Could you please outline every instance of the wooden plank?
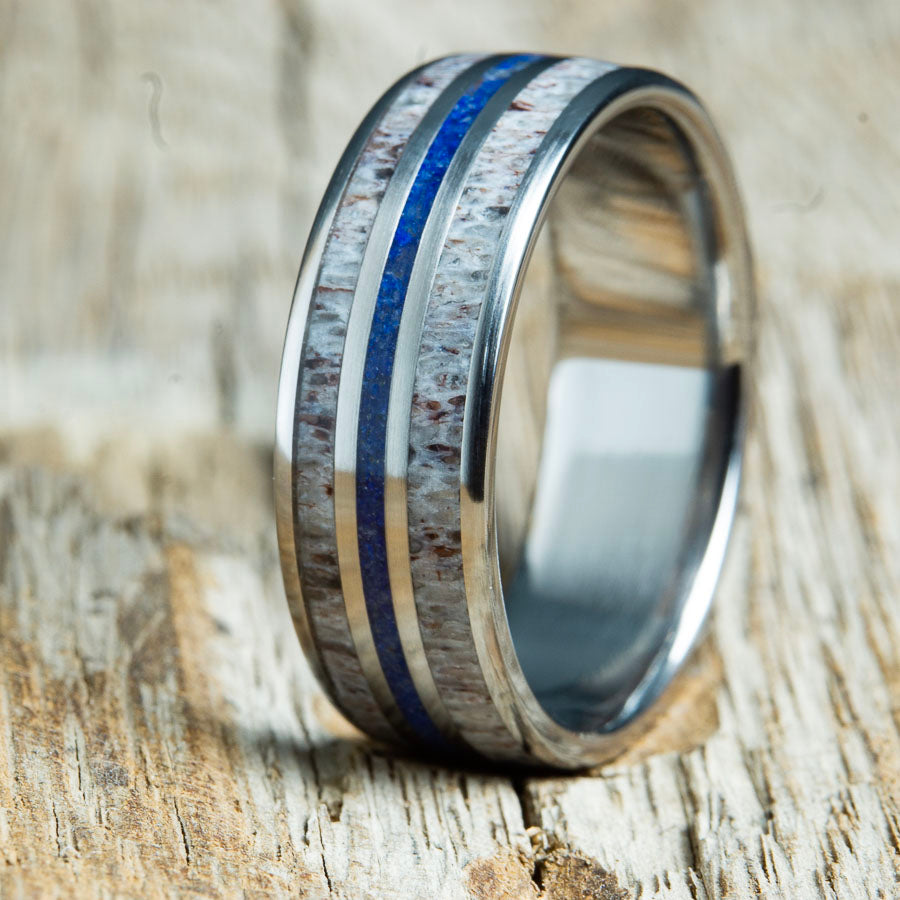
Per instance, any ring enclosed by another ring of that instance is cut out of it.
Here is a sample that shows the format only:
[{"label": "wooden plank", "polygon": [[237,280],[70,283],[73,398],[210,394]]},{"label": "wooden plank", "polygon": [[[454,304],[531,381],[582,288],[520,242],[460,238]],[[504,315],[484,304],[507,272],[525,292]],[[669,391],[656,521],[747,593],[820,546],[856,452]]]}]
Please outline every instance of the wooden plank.
[{"label": "wooden plank", "polygon": [[425,896],[479,857],[530,851],[517,794],[506,777],[442,769],[368,749],[313,687],[284,608],[269,527],[245,540],[229,540],[156,515],[122,517],[98,512],[78,478],[23,468],[5,478],[2,503],[2,658],[0,704],[3,719],[0,851],[7,862],[0,881],[7,890],[35,896],[74,890],[154,896],[170,892],[295,894],[356,896],[365,884],[400,895]]},{"label": "wooden plank", "polygon": [[[900,5],[880,0],[859,6],[814,3],[581,3],[559,14],[535,0],[512,5],[463,0],[450,18],[424,14],[410,1],[211,5],[191,0],[138,5],[0,3],[0,203],[0,382],[0,859],[0,892],[30,896],[306,895],[312,897],[728,897],[890,897],[900,895],[900,413],[900,256],[897,252]],[[281,592],[270,498],[271,428],[278,355],[300,246],[331,163],[378,89],[415,61],[451,50],[518,46],[580,52],[662,67],[697,88],[722,126],[744,187],[760,272],[758,400],[739,527],[709,635],[658,724],[626,757],[582,776],[459,770],[397,756],[364,742],[329,706],[313,683],[290,630]]]}]

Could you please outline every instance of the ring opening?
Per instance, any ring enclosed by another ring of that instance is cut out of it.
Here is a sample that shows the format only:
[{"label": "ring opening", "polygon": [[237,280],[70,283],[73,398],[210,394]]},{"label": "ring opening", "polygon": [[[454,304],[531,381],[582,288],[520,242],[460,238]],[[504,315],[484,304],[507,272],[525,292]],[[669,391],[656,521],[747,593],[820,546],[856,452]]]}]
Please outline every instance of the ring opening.
[{"label": "ring opening", "polygon": [[512,641],[528,685],[547,714],[561,726],[581,733],[616,729],[654,697],[651,674],[665,662],[686,607],[699,562],[710,539],[733,446],[739,405],[738,369],[720,363],[716,294],[721,242],[711,195],[685,131],[664,111],[647,106],[624,111],[586,141],[549,205],[518,300],[503,377],[498,428],[494,499],[501,582]]}]

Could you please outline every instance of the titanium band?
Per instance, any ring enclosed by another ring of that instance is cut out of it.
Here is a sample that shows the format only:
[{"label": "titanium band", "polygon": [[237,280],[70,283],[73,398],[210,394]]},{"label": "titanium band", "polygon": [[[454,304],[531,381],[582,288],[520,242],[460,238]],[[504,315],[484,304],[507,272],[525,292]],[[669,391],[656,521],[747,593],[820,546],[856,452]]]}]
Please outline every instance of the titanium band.
[{"label": "titanium band", "polygon": [[[489,58],[453,57],[423,67],[393,88],[364,122],[342,160],[322,207],[301,270],[285,346],[276,441],[276,491],[279,537],[289,603],[304,649],[336,704],[360,727],[383,740],[401,736],[440,748],[473,749],[491,758],[576,766],[614,754],[636,729],[622,710],[623,727],[608,734],[575,734],[552,721],[531,692],[514,649],[503,607],[494,517],[493,472],[499,397],[515,302],[539,226],[568,167],[597,129],[622,112],[643,104],[663,110],[691,142],[715,202],[711,212],[699,207],[699,229],[711,231],[709,274],[715,271],[717,353],[746,361],[740,318],[753,300],[740,205],[721,146],[694,98],[665,77],[589,60],[513,55]],[[736,497],[744,405],[735,398],[736,420],[719,424],[729,445],[714,459],[709,477],[720,492],[715,521],[705,524],[682,611],[633,705],[640,712],[668,682],[699,630],[724,552]],[[722,452],[728,457],[727,474],[717,471]]]}]

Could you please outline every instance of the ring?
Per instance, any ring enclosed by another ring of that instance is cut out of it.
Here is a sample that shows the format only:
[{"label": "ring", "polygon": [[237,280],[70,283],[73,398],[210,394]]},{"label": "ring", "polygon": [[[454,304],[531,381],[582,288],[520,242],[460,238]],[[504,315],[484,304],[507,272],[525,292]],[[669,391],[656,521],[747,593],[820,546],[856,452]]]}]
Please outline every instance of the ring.
[{"label": "ring", "polygon": [[642,729],[700,635],[723,562],[739,491],[754,303],[751,264],[741,205],[728,158],[703,107],[684,86],[659,73],[582,58],[452,55],[405,75],[376,103],[349,143],[326,190],[303,257],[286,334],[277,404],[275,486],[279,547],[289,609],[307,658],[329,697],[352,723],[378,740],[407,742],[433,751],[568,768],[601,762],[619,753]]}]

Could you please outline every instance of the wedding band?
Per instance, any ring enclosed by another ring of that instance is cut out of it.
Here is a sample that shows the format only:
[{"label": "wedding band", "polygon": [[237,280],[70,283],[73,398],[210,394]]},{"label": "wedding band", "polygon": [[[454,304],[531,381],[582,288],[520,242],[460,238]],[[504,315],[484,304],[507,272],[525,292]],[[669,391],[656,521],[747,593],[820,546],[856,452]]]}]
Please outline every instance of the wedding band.
[{"label": "wedding band", "polygon": [[737,500],[744,438],[753,305],[752,273],[740,201],[726,153],[703,108],[687,88],[659,73],[581,58],[455,55],[425,65],[400,80],[375,105],[350,141],[321,202],[303,258],[287,329],[277,405],[275,483],[279,547],[289,609],[307,658],[330,698],[353,724],[376,738],[494,759],[572,768],[603,761],[620,752],[652,719],[651,712],[701,634],[726,550]]}]

